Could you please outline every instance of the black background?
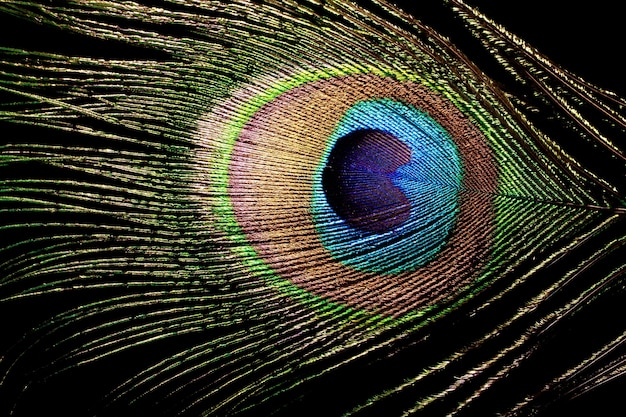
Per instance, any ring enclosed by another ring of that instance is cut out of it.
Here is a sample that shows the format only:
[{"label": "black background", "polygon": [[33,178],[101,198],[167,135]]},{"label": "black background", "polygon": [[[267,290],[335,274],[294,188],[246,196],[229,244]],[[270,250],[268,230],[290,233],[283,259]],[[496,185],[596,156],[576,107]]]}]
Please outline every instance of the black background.
[{"label": "black background", "polygon": [[467,3],[475,5],[486,15],[495,20],[546,55],[558,65],[571,71],[599,86],[624,95],[626,88],[624,54],[624,45],[626,41],[626,33],[624,27],[624,16],[620,2],[608,0],[598,0],[591,2],[579,2],[563,0],[509,0],[505,1],[475,0]]},{"label": "black background", "polygon": [[[620,2],[608,0],[599,0],[591,2],[578,2],[566,0],[467,0],[466,3],[475,7],[488,17],[499,23],[537,49],[558,65],[581,76],[600,87],[611,90],[624,96],[626,92],[626,80],[624,76],[624,46],[626,42],[626,32],[624,28],[624,16]],[[418,19],[423,11],[432,10],[439,14],[442,1],[400,1],[395,3]]]}]

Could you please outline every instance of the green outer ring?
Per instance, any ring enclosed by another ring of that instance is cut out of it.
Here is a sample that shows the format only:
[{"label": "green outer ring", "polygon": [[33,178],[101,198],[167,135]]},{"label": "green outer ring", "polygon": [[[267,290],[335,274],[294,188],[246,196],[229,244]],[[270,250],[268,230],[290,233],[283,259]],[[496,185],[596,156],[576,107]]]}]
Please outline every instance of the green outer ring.
[{"label": "green outer ring", "polygon": [[[219,157],[211,168],[215,180],[214,187],[219,190],[226,190],[228,186],[228,172],[231,154],[241,130],[257,111],[280,95],[289,90],[316,81],[335,77],[371,74],[392,78],[398,81],[412,81],[423,85],[451,102],[465,115],[469,117],[488,140],[491,149],[500,133],[490,126],[500,123],[488,123],[493,116],[483,108],[476,110],[451,89],[416,75],[390,70],[384,71],[374,66],[343,65],[338,67],[298,72],[289,78],[277,81],[272,85],[238,106],[232,117],[227,123],[225,134],[220,141]],[[336,319],[340,311],[345,322],[351,322],[364,320],[375,328],[382,328],[392,322],[396,324],[407,323],[426,316],[438,308],[437,303],[399,317],[394,317],[358,309],[325,299],[309,292],[284,279],[262,260],[254,249],[248,242],[243,231],[236,222],[234,211],[228,196],[223,195],[212,208],[213,214],[228,221],[220,224],[221,231],[232,240],[231,251],[245,263],[250,271],[262,277],[271,285],[287,295],[309,306],[313,306],[322,312],[321,317],[331,315]],[[457,290],[456,295],[462,290],[465,295],[448,305],[435,316],[418,322],[413,328],[420,328],[432,320],[453,310],[474,295],[471,289],[477,283],[482,282],[481,288],[485,286],[483,274],[472,282]],[[496,206],[496,235],[500,234],[499,227],[502,223]],[[493,158],[497,167],[502,167],[497,158]],[[483,268],[487,268],[489,261]]]}]

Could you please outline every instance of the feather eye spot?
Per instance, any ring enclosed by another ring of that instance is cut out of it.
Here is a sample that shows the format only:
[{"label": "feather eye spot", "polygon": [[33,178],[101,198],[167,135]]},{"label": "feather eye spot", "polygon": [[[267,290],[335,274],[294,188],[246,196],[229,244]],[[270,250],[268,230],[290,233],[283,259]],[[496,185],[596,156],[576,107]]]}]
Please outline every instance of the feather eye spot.
[{"label": "feather eye spot", "polygon": [[392,230],[406,222],[410,216],[411,204],[405,192],[397,184],[398,168],[409,163],[411,159],[411,149],[392,134],[380,130],[370,129],[362,129],[350,133],[340,138],[332,150],[322,176],[322,184],[327,201],[333,210],[351,226],[364,231],[376,233]]},{"label": "feather eye spot", "polygon": [[[226,176],[233,222],[240,228],[249,252],[268,268],[264,275],[279,278],[313,295],[351,307],[395,316],[417,311],[453,294],[476,277],[489,249],[494,223],[493,194],[497,187],[497,170],[485,135],[451,102],[420,83],[371,74],[348,74],[304,82],[271,97],[247,116],[234,119],[241,125],[235,129],[224,123],[224,130],[233,132]],[[214,126],[222,111],[215,109],[210,123]],[[399,288],[410,290],[402,295],[396,293]]]}]

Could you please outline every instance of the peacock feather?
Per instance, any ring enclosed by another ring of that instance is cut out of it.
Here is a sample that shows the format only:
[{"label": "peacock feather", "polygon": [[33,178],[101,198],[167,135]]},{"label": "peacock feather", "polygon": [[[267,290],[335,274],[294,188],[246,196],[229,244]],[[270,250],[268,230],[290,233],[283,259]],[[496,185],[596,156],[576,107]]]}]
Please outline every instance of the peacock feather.
[{"label": "peacock feather", "polygon": [[524,41],[463,0],[428,1],[396,5],[382,0],[222,1],[218,0],[54,1],[2,1],[0,56],[0,220],[0,414],[85,416],[442,415],[568,415],[574,410],[610,410],[626,380],[625,260],[626,226],[626,100],[561,68]]}]

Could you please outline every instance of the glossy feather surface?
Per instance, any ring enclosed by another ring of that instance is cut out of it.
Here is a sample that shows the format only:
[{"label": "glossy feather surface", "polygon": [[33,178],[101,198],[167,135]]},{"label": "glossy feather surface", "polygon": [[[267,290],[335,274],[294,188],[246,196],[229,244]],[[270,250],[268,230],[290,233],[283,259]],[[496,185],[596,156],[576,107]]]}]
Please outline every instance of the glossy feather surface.
[{"label": "glossy feather surface", "polygon": [[0,415],[27,416],[45,412],[70,416],[173,415],[359,415],[558,415],[576,407],[592,410],[624,387],[626,323],[623,318],[626,224],[626,101],[555,65],[527,43],[463,1],[425,2],[423,7],[374,1],[179,1],[101,1],[1,2],[0,12],[18,35],[34,30],[53,39],[33,43],[19,38],[0,40],[0,193],[0,310],[4,319],[0,341]]}]

